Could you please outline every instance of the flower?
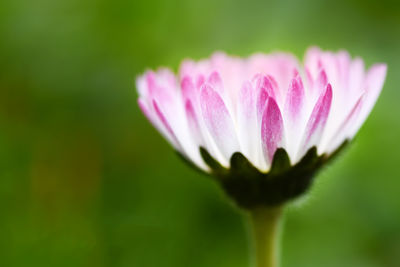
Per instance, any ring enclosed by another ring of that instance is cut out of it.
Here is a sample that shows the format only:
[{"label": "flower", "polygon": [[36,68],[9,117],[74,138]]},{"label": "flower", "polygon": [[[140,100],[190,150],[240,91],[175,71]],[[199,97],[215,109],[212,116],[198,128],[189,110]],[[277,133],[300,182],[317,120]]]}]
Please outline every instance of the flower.
[{"label": "flower", "polygon": [[303,65],[293,55],[284,53],[256,54],[246,58],[233,57],[222,53],[215,53],[208,59],[198,61],[184,60],[177,75],[167,68],[162,68],[155,72],[148,71],[137,79],[137,87],[139,94],[139,106],[148,119],[184,158],[205,172],[211,173],[218,177],[227,192],[241,205],[247,207],[261,204],[274,205],[281,203],[300,194],[308,188],[314,173],[348,140],[353,138],[371,111],[382,89],[386,74],[386,64],[375,64],[366,71],[362,59],[358,58],[352,59],[345,50],[336,53],[323,51],[313,46],[306,53]]}]

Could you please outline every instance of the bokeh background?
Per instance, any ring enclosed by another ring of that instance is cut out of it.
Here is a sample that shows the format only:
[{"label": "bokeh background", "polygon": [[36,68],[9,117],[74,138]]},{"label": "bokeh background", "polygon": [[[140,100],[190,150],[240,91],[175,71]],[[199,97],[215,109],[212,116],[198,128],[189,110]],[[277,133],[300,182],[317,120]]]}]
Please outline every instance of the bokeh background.
[{"label": "bokeh background", "polygon": [[334,266],[357,267],[400,266],[400,106],[400,8],[397,2],[384,0],[371,2],[361,0],[249,1],[125,0],[1,0],[0,5],[0,266],[149,267],[248,267],[247,227],[243,215],[235,209],[211,180],[193,171],[179,160],[169,146],[141,115],[136,103],[134,77],[146,69],[162,65],[176,68],[184,57],[202,58],[208,56],[215,50],[223,50],[243,57],[257,51],[266,52],[277,50],[291,51],[301,58],[307,46],[316,45],[329,50],[348,49],[352,55],[363,57],[368,65],[378,61],[388,63],[389,71],[383,92],[372,114],[347,152],[321,174],[308,197],[292,204],[286,213],[282,261],[284,267]]}]

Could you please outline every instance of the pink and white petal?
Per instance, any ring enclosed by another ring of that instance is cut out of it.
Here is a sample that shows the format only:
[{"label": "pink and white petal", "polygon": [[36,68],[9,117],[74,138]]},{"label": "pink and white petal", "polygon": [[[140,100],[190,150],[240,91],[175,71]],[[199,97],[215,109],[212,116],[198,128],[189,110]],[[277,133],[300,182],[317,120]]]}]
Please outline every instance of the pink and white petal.
[{"label": "pink and white petal", "polygon": [[300,76],[295,77],[297,78],[293,78],[289,87],[286,97],[284,109],[285,118],[287,117],[289,123],[294,124],[292,123],[296,123],[300,120],[301,112],[303,111],[304,99],[304,88]]},{"label": "pink and white petal", "polygon": [[194,142],[200,146],[204,146],[204,140],[203,138],[199,120],[198,115],[196,113],[192,103],[191,100],[187,99],[185,103],[185,110],[188,123],[189,130],[191,135],[195,140],[196,141]]},{"label": "pink and white petal", "polygon": [[206,126],[216,145],[219,149],[223,156],[228,160],[234,152],[240,151],[240,149],[236,134],[236,130],[230,114],[223,100],[219,94],[209,85],[205,83],[202,87],[200,95],[200,104],[204,121]]},{"label": "pink and white petal", "polygon": [[294,70],[299,68],[299,64],[296,58],[290,54],[280,53],[269,54],[271,55],[256,54],[252,56],[248,59],[248,67],[251,71],[251,74],[254,75],[254,73],[260,73],[264,75],[271,75],[276,81],[279,94],[275,94],[276,98],[274,99],[279,102],[283,99],[280,97],[285,95],[291,79]]},{"label": "pink and white petal", "polygon": [[312,89],[314,85],[314,79],[310,71],[306,65],[304,68],[305,76],[306,88],[308,88],[309,90],[313,90]]},{"label": "pink and white petal", "polygon": [[339,88],[340,84],[340,80],[339,63],[337,55],[331,52],[324,52],[321,57],[321,66],[326,72],[328,78],[328,82],[335,88]]},{"label": "pink and white petal", "polygon": [[277,148],[284,146],[284,128],[282,116],[279,108],[276,102],[273,98],[269,97],[262,117],[261,128],[261,136],[262,148],[265,159],[267,162],[267,166],[271,166],[274,154]]},{"label": "pink and white petal", "polygon": [[264,104],[262,105],[265,110],[265,104],[269,96],[264,89],[261,96],[264,100],[261,101],[250,81],[245,81],[239,91],[236,105],[237,109],[237,119],[238,137],[243,154],[259,169],[264,171],[268,170],[265,162],[261,147],[260,134],[261,136],[261,123],[262,111],[261,111],[258,120],[257,113],[257,99]]},{"label": "pink and white petal", "polygon": [[244,155],[248,158],[254,162],[256,161],[256,140],[259,140],[257,133],[256,103],[255,93],[252,87],[250,82],[246,81],[243,85],[239,92],[237,100],[237,114],[238,136],[239,141]]},{"label": "pink and white petal", "polygon": [[362,87],[365,76],[365,68],[363,60],[359,58],[357,58],[352,61],[349,72],[350,72],[349,77],[349,79],[347,87],[349,91],[352,95],[357,95],[365,89]]},{"label": "pink and white petal", "polygon": [[224,93],[224,89],[222,80],[220,75],[217,71],[213,71],[209,76],[207,81],[213,88],[213,89],[221,95],[225,94]]},{"label": "pink and white petal", "polygon": [[321,67],[319,67],[319,69],[312,83],[312,87],[310,87],[307,93],[307,99],[309,104],[314,105],[321,94],[323,92],[324,92],[328,83],[328,78],[325,69]]},{"label": "pink and white petal", "polygon": [[385,64],[374,64],[369,70],[366,76],[366,90],[367,96],[366,101],[366,105],[372,108],[377,100],[381,92],[386,77],[387,69],[387,65]]},{"label": "pink and white petal", "polygon": [[276,101],[277,99],[276,95],[279,94],[277,83],[273,77],[269,75],[256,74],[253,79],[253,82],[254,86],[258,92],[262,87],[268,94],[268,96],[273,97]]},{"label": "pink and white petal", "polygon": [[350,138],[350,130],[354,127],[354,123],[355,123],[359,115],[365,96],[364,94],[359,97],[359,98],[355,104],[347,115],[344,120],[335,131],[327,145],[328,146],[327,151],[329,153],[333,152],[336,149],[348,138]]},{"label": "pink and white petal", "polygon": [[180,79],[181,78],[185,77],[183,76],[193,75],[193,74],[195,70],[195,64],[196,64],[193,60],[187,59],[186,59],[182,61],[179,67],[179,71],[178,71]]},{"label": "pink and white petal", "polygon": [[260,124],[261,122],[263,113],[265,109],[267,102],[269,96],[265,88],[261,87],[260,86],[259,90],[256,90],[257,94],[256,110],[257,112],[257,124]]},{"label": "pink and white petal", "polygon": [[304,57],[304,63],[305,67],[308,71],[313,80],[315,80],[319,73],[321,65],[321,59],[322,51],[317,47],[313,47],[308,48],[307,50]]},{"label": "pink and white petal", "polygon": [[148,106],[147,101],[143,98],[139,98],[138,101],[138,105],[140,109],[147,119],[157,128],[158,128],[158,126],[156,122],[156,120],[152,114],[152,113]]},{"label": "pink and white petal", "polygon": [[315,89],[314,87],[315,93],[317,93],[319,95],[325,90],[328,83],[328,78],[326,72],[323,68],[321,68],[314,84],[315,84]]},{"label": "pink and white petal", "polygon": [[[321,69],[324,69],[328,81],[336,90],[340,90],[341,82],[341,65],[348,67],[346,61],[347,57],[346,53],[340,52],[335,54],[331,52],[325,52],[316,47],[312,47],[306,52],[305,61],[305,67],[309,70],[311,74],[314,78],[314,80],[319,79],[315,77],[320,76]],[[320,92],[324,91],[326,86],[324,86]],[[318,85],[317,88],[321,88]]]},{"label": "pink and white petal", "polygon": [[186,100],[190,100],[196,103],[197,103],[197,95],[198,93],[196,88],[191,77],[189,76],[184,76],[181,81],[181,90],[184,103]]},{"label": "pink and white petal", "polygon": [[172,139],[177,145],[180,150],[182,149],[182,147],[174,131],[171,126],[170,122],[167,119],[156,100],[152,99],[154,100],[152,102],[155,113],[161,123],[161,124],[169,135],[170,135]]},{"label": "pink and white petal", "polygon": [[237,106],[240,111],[239,114],[243,115],[244,118],[248,119],[255,115],[255,93],[252,86],[250,82],[246,81],[245,81],[240,89],[237,104]]},{"label": "pink and white petal", "polygon": [[277,91],[276,82],[268,76],[258,74],[253,78],[252,83],[252,85],[255,91],[257,96],[256,107],[257,113],[258,123],[261,123],[262,114],[263,114],[268,97],[274,98],[277,102],[276,97]]},{"label": "pink and white petal", "polygon": [[387,66],[384,64],[374,64],[369,70],[366,76],[365,87],[366,88],[365,95],[365,100],[363,105],[361,108],[360,114],[357,120],[354,125],[354,127],[350,134],[352,138],[357,132],[367,118],[376,102],[381,92],[386,76],[387,70]]},{"label": "pink and white petal", "polygon": [[200,89],[201,85],[204,84],[205,80],[204,75],[199,75],[193,79],[191,76],[185,75],[182,79],[181,83],[182,95],[182,99],[184,107],[184,111],[187,123],[190,138],[193,138],[197,146],[197,151],[199,146],[202,146],[208,149],[208,152],[213,156],[220,162],[226,161],[216,147],[214,142],[209,135],[203,120],[202,113],[199,101]]},{"label": "pink and white petal", "polygon": [[349,72],[351,65],[351,58],[348,52],[342,50],[338,52],[335,56],[336,56],[337,64],[336,64],[338,76],[338,83],[339,81],[338,87],[339,85],[341,89],[346,89],[347,86],[349,81],[350,76],[350,72]]},{"label": "pink and white petal", "polygon": [[146,80],[146,76],[145,74],[137,77],[135,83],[136,81],[136,86],[139,97],[147,98],[149,93],[148,92],[148,88]]},{"label": "pink and white petal", "polygon": [[139,109],[140,108],[142,112],[145,116],[150,122],[160,133],[171,145],[177,149],[180,149],[179,143],[177,143],[176,139],[172,136],[160,121],[157,116],[153,113],[151,108],[149,108],[149,107],[144,99],[140,98],[138,100]]},{"label": "pink and white petal", "polygon": [[306,125],[305,131],[300,147],[300,151],[298,152],[298,156],[302,156],[311,147],[319,144],[322,138],[325,126],[328,119],[332,101],[332,88],[330,84],[328,84],[325,91],[321,94],[317,102],[314,107],[310,117]]},{"label": "pink and white petal", "polygon": [[172,106],[168,106],[164,108],[155,100],[153,100],[153,108],[154,112],[158,119],[162,127],[172,139],[174,147],[190,160],[194,162],[196,165],[205,170],[207,169],[206,166],[201,158],[199,151],[199,145],[196,141],[191,135],[189,127],[188,122],[185,118],[185,111],[182,102],[178,101]]},{"label": "pink and white petal", "polygon": [[205,82],[205,76],[201,74],[197,76],[196,79],[196,88],[198,89],[202,88],[201,87]]},{"label": "pink and white petal", "polygon": [[176,88],[177,84],[176,76],[175,75],[172,70],[171,70],[168,68],[159,68],[156,73],[157,77],[158,77],[158,81],[162,83],[162,85],[166,87],[167,88],[172,89]]},{"label": "pink and white petal", "polygon": [[287,138],[286,141],[286,149],[292,161],[296,160],[295,159],[295,154],[298,148],[299,142],[301,137],[298,133],[303,132],[305,125],[305,107],[306,101],[304,88],[300,76],[295,77],[297,78],[293,78],[286,97],[283,115],[284,123],[286,132],[285,134]]},{"label": "pink and white petal", "polygon": [[229,66],[229,62],[230,58],[225,52],[220,51],[216,51],[211,55],[210,62],[211,68],[218,69],[222,69],[228,66]]},{"label": "pink and white petal", "polygon": [[312,102],[316,100],[325,89],[328,82],[328,77],[327,72],[324,67],[325,66],[324,61],[325,54],[318,47],[312,47],[307,50],[305,57],[304,67],[306,71],[309,88],[308,94],[312,100]]},{"label": "pink and white petal", "polygon": [[175,88],[170,88],[168,83],[164,82],[157,74],[151,71],[148,71],[145,76],[148,89],[148,94],[147,98],[152,99],[156,99],[159,105],[168,107],[169,106],[173,106],[172,103],[174,103],[177,91],[177,89]]},{"label": "pink and white petal", "polygon": [[194,77],[200,74],[201,71],[200,66],[200,62],[196,62],[190,59],[187,59],[183,60],[179,68],[179,76],[181,79],[186,76],[190,76]]},{"label": "pink and white petal", "polygon": [[268,77],[268,82],[270,82],[271,86],[271,90],[272,90],[274,97],[275,95],[275,100],[277,101],[280,96],[279,87],[278,83],[274,77],[270,75],[266,75],[267,79]]}]

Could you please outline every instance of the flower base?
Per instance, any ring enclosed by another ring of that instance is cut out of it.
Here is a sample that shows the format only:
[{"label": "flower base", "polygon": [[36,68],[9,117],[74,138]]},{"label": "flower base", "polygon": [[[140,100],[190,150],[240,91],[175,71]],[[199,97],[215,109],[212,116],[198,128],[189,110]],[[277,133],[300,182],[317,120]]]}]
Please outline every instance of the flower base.
[{"label": "flower base", "polygon": [[328,156],[327,154],[318,155],[316,147],[310,148],[303,158],[297,164],[291,165],[289,157],[287,153],[284,149],[280,148],[275,152],[270,171],[266,173],[261,172],[249,162],[245,156],[238,152],[234,153],[230,160],[230,168],[228,169],[219,164],[204,148],[201,148],[201,155],[212,171],[212,176],[216,178],[226,193],[242,208],[248,210],[252,210],[260,206],[267,207],[273,207],[278,206],[303,194],[309,189],[317,172],[328,162],[330,162],[348,143],[346,140],[336,151]]}]

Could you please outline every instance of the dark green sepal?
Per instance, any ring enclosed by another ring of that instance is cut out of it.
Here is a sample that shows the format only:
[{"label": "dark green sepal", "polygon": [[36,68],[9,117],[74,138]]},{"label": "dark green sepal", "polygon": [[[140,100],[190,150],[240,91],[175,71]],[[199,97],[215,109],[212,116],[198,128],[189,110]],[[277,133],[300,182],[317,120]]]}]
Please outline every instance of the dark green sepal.
[{"label": "dark green sepal", "polygon": [[229,171],[229,170],[223,167],[218,161],[213,158],[205,148],[201,147],[200,148],[200,152],[201,156],[206,164],[210,167],[214,176],[221,177],[228,175]]},{"label": "dark green sepal", "polygon": [[206,149],[200,147],[200,152],[205,162],[211,169],[211,175],[215,176],[226,193],[242,208],[251,209],[258,206],[274,206],[279,205],[295,198],[306,192],[310,187],[316,174],[321,168],[324,165],[337,155],[348,143],[346,140],[340,147],[329,156],[325,154],[318,156],[316,147],[310,148],[300,161],[294,165],[291,165],[289,156],[283,148],[276,149],[270,171],[266,173],[261,172],[254,166],[248,160],[244,155],[239,152],[234,153],[231,157],[229,169],[224,167],[209,154]]},{"label": "dark green sepal", "polygon": [[277,149],[274,155],[273,161],[271,167],[271,169],[269,173],[271,175],[277,175],[281,173],[285,172],[289,170],[291,166],[289,155],[287,153],[285,149],[281,148],[280,148],[278,149]]}]

